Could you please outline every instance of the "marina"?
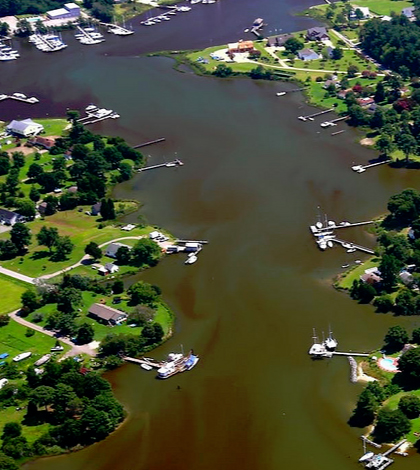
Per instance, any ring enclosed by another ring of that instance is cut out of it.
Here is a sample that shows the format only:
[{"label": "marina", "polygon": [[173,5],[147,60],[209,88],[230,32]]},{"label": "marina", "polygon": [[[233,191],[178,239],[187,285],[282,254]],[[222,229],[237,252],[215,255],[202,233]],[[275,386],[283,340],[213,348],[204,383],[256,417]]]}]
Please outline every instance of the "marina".
[{"label": "marina", "polygon": [[12,47],[10,47],[6,45],[2,42],[0,40],[0,61],[9,61],[18,59],[20,56],[17,50],[13,50]]},{"label": "marina", "polygon": [[100,24],[106,27],[108,33],[113,34],[119,36],[128,36],[134,34],[134,31],[131,29],[127,29],[126,27],[111,23],[105,23],[101,22]]},{"label": "marina", "polygon": [[88,45],[93,45],[101,43],[105,41],[105,40],[102,34],[98,32],[95,28],[91,27],[83,28],[77,25],[77,30],[80,32],[75,34],[76,39],[78,39],[81,44]]},{"label": "marina", "polygon": [[52,34],[42,34],[36,33],[29,36],[29,42],[35,45],[38,50],[49,53],[52,52],[56,52],[67,48],[67,44],[64,43],[60,35]]}]

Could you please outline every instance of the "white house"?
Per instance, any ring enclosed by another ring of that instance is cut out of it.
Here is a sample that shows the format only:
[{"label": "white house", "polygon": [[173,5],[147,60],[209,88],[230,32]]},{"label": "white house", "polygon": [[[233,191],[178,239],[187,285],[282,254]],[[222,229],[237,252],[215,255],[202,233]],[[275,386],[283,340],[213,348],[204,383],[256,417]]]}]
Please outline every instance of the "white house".
[{"label": "white house", "polygon": [[9,133],[25,137],[36,135],[42,132],[45,129],[42,125],[35,122],[29,118],[21,121],[13,120],[6,128]]},{"label": "white house", "polygon": [[352,19],[355,19],[356,17],[355,11],[358,10],[363,14],[363,19],[369,19],[371,16],[370,11],[368,7],[367,7],[358,6],[354,8],[350,15],[351,20]]},{"label": "white house", "polygon": [[321,56],[311,49],[306,48],[299,51],[298,52],[298,58],[304,61],[316,60],[317,59],[321,58]]}]

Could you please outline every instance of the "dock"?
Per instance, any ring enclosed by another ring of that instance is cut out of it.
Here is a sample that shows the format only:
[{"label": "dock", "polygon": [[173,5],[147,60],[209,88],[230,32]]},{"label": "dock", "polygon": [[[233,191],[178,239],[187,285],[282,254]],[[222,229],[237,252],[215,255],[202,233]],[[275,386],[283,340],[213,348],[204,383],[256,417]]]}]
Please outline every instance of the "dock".
[{"label": "dock", "polygon": [[175,243],[182,243],[180,244],[192,243],[206,244],[210,243],[206,240],[188,240],[179,239],[175,240]]},{"label": "dock", "polygon": [[94,105],[89,105],[85,110],[87,115],[79,119],[76,121],[84,125],[88,125],[92,124],[108,119],[116,119],[120,117],[120,115],[114,111],[103,108],[99,108]]},{"label": "dock", "polygon": [[249,32],[255,34],[259,39],[264,37],[258,32],[264,27],[264,23],[262,18],[258,18],[254,20],[253,24],[249,30]]},{"label": "dock", "polygon": [[22,102],[31,104],[35,104],[39,102],[39,99],[35,97],[26,97],[26,95],[19,93],[15,93],[11,95],[1,94],[0,95],[0,101],[3,101],[9,99]]},{"label": "dock", "polygon": [[346,352],[344,352],[334,351],[333,354],[333,355],[346,356],[350,357],[354,356],[361,357],[369,357],[369,354],[365,353]]},{"label": "dock", "polygon": [[362,435],[361,438],[364,442],[378,449],[382,447],[383,446],[379,444],[372,441],[368,438],[367,437]]},{"label": "dock", "polygon": [[385,164],[392,162],[392,161],[393,160],[389,159],[387,160],[386,160],[370,164],[366,165],[355,165],[351,167],[353,171],[357,172],[358,173],[362,173],[366,171],[368,169],[377,166]]},{"label": "dock", "polygon": [[162,142],[166,140],[165,138],[160,138],[153,140],[140,144],[134,146],[131,148],[136,149],[141,148],[147,146],[155,144]]},{"label": "dock", "polygon": [[316,113],[311,114],[306,116],[299,116],[298,119],[302,121],[313,120],[313,118],[314,118],[321,115],[335,111],[335,109],[333,108],[329,108],[331,109],[321,111]]},{"label": "dock", "polygon": [[352,227],[361,226],[374,223],[373,219],[370,221],[365,221],[353,223],[348,222],[344,222],[338,225],[334,224],[335,225],[330,225],[326,227],[318,228],[314,225],[310,226],[310,229],[313,234],[322,233],[323,231],[327,231],[337,229],[347,228]]},{"label": "dock", "polygon": [[142,172],[159,168],[167,167],[171,167],[182,166],[183,164],[183,162],[178,159],[175,160],[170,162],[154,165],[142,168],[141,168],[137,170],[139,173]]},{"label": "dock", "polygon": [[345,132],[345,130],[341,130],[339,131],[338,131],[331,133],[331,136],[335,136]]},{"label": "dock", "polygon": [[335,243],[340,244],[344,247],[351,245],[351,248],[353,248],[359,251],[370,254],[374,254],[375,253],[374,250],[370,249],[371,248],[364,247],[360,245],[352,243],[350,243],[346,241],[335,238],[331,238],[331,241]]},{"label": "dock", "polygon": [[162,363],[158,363],[149,359],[143,358],[139,359],[126,356],[121,357],[124,361],[140,365],[144,364],[156,368],[160,368],[162,365]]}]

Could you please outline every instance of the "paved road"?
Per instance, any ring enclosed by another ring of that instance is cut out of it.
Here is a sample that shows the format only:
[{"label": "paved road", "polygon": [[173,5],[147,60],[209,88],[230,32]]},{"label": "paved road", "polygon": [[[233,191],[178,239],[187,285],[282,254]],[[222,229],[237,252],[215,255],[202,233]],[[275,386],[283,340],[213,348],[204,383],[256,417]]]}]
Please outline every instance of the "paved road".
[{"label": "paved road", "polygon": [[84,353],[92,356],[96,356],[96,351],[88,345],[83,345],[79,346],[75,345],[70,339],[64,337],[56,338],[54,332],[47,330],[40,326],[30,322],[19,316],[18,315],[19,309],[8,314],[11,318],[18,323],[28,328],[32,329],[41,333],[59,340],[59,341],[71,346],[72,349],[66,353],[64,357],[75,356],[79,354]]},{"label": "paved road", "polygon": [[0,273],[4,274],[5,275],[27,283],[33,284],[35,279],[33,278],[2,267],[0,267]]}]

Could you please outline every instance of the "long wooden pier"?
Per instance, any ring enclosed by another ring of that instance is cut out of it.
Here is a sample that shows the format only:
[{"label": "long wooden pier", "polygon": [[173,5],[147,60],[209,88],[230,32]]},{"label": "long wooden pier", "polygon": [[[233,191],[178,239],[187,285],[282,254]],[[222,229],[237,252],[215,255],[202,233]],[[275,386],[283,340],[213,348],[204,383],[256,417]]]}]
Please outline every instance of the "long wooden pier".
[{"label": "long wooden pier", "polygon": [[333,108],[329,108],[331,109],[325,110],[308,115],[304,116],[299,116],[298,119],[304,121],[310,120],[318,116],[331,112],[335,111],[335,109]]},{"label": "long wooden pier", "polygon": [[25,97],[25,98],[12,95],[0,94],[0,101],[3,101],[9,99],[22,102],[31,104],[35,104],[39,102],[39,99],[35,97]]},{"label": "long wooden pier", "polygon": [[345,352],[343,352],[333,351],[332,355],[350,356],[365,357],[369,357],[369,354],[365,353]]},{"label": "long wooden pier", "polygon": [[179,239],[175,240],[175,243],[193,243],[206,244],[209,242],[206,240],[188,240]]},{"label": "long wooden pier", "polygon": [[160,138],[140,144],[136,145],[131,148],[136,149],[151,145],[162,142],[166,140],[165,138]]},{"label": "long wooden pier", "polygon": [[370,221],[365,221],[353,223],[344,223],[341,225],[333,225],[325,227],[319,228],[319,229],[314,225],[309,227],[313,234],[320,233],[321,233],[325,231],[331,231],[329,230],[348,228],[352,227],[361,226],[374,223],[373,219]]},{"label": "long wooden pier", "polygon": [[141,365],[143,364],[148,365],[155,368],[159,368],[161,367],[161,363],[159,363],[152,361],[148,359],[141,358],[141,359],[134,358],[126,356],[123,356],[122,359],[127,362],[131,362],[132,363]]},{"label": "long wooden pier", "polygon": [[389,163],[393,160],[389,159],[387,160],[386,160],[370,164],[366,165],[356,165],[352,166],[352,170],[358,173],[362,173],[366,171],[368,169],[377,166]]},{"label": "long wooden pier", "polygon": [[168,167],[182,166],[184,164],[179,159],[173,160],[175,161],[159,164],[150,166],[138,169],[137,171],[140,173],[141,172],[159,168]]}]

